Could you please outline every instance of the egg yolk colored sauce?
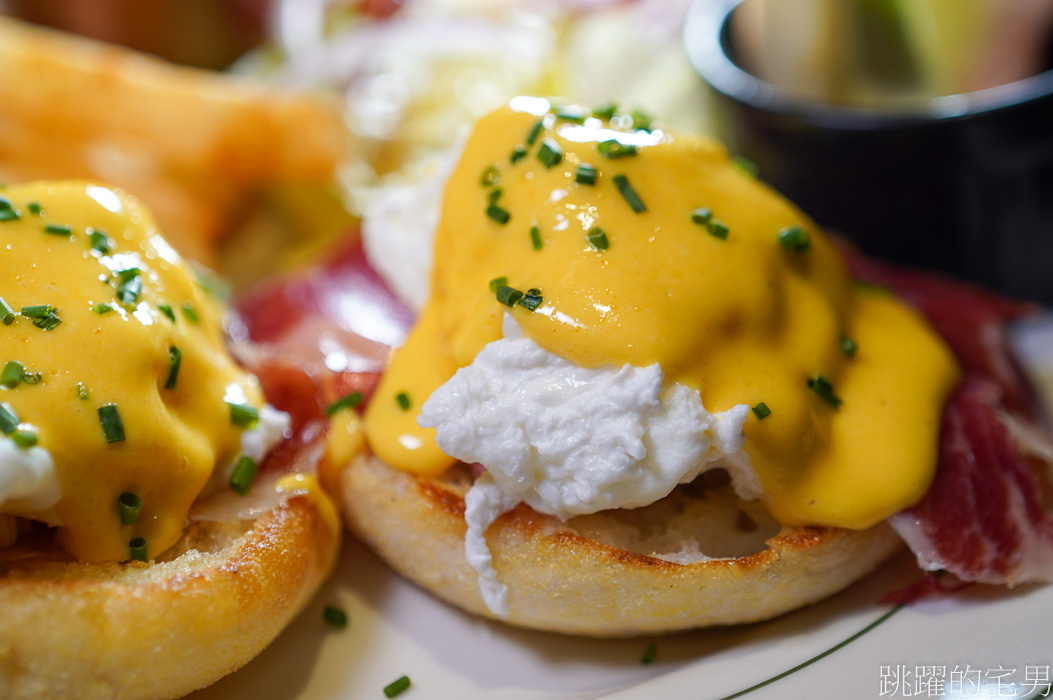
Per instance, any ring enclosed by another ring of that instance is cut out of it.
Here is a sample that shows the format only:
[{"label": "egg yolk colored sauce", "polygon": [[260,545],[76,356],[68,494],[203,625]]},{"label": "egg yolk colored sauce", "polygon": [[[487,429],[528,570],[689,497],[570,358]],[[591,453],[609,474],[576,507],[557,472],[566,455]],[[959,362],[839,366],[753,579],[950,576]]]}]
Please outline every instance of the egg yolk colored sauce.
[{"label": "egg yolk colored sauce", "polygon": [[[132,539],[145,538],[147,558],[156,556],[176,542],[186,526],[189,508],[217,468],[232,464],[239,456],[242,432],[252,424],[251,413],[264,403],[255,379],[236,366],[224,348],[220,310],[179,255],[164,241],[147,211],[135,199],[119,190],[85,182],[41,183],[7,187],[0,194],[0,296],[13,312],[0,327],[0,363],[21,362],[29,379],[0,389],[0,404],[19,418],[20,428],[37,435],[37,446],[50,452],[61,484],[61,500],[44,512],[19,512],[17,501],[4,504],[5,511],[57,527],[59,543],[72,555],[83,560],[127,560]],[[136,524],[122,526],[117,503],[122,493],[137,495],[143,503]],[[57,322],[36,324],[22,307],[49,305]],[[105,430],[99,409],[118,413],[124,435]],[[244,421],[232,418],[232,405],[245,406],[250,415]]]},{"label": "egg yolk colored sauce", "polygon": [[[831,241],[798,209],[735,164],[720,144],[687,134],[619,127],[618,119],[563,114],[538,98],[518,98],[478,122],[447,187],[436,238],[431,298],[404,346],[395,354],[366,415],[367,439],[374,453],[391,465],[425,475],[438,475],[453,463],[434,443],[434,430],[416,426],[420,405],[460,367],[469,364],[484,345],[501,337],[502,315],[508,310],[528,336],[547,350],[586,367],[661,364],[667,387],[676,381],[698,390],[708,412],[724,411],[742,403],[756,408],[745,423],[746,451],[766,493],[768,510],[782,523],[867,528],[922,498],[934,475],[941,410],[960,373],[952,354],[916,313],[882,291],[854,284]],[[507,307],[508,289],[524,293],[524,299]],[[591,185],[587,165],[597,172]]]}]

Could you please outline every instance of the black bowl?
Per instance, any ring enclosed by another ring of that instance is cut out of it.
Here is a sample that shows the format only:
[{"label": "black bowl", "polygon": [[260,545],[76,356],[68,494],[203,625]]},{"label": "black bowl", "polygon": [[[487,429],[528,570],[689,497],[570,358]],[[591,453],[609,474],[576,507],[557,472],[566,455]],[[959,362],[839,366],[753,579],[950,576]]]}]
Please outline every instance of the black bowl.
[{"label": "black bowl", "polygon": [[987,90],[934,98],[910,110],[891,111],[839,106],[796,99],[742,69],[736,62],[730,26],[741,0],[696,0],[689,10],[684,29],[685,48],[693,65],[713,91],[712,105],[719,136],[736,152],[758,164],[761,176],[827,228],[846,234],[872,255],[954,273],[1017,296],[1053,303],[1053,70]]}]

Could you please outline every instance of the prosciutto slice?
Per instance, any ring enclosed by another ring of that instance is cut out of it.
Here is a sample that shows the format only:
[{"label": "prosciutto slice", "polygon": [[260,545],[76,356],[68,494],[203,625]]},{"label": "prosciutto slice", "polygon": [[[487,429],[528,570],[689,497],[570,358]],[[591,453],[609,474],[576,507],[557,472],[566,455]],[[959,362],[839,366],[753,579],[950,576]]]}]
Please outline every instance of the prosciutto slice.
[{"label": "prosciutto slice", "polygon": [[920,503],[892,517],[890,523],[915,554],[922,569],[949,571],[964,581],[1013,585],[1030,581],[1053,581],[1053,520],[1043,508],[1041,470],[1049,467],[1024,453],[1019,437],[1024,427],[1042,419],[1038,399],[1009,349],[1005,322],[1031,313],[1035,306],[1006,299],[966,284],[869,260],[852,251],[844,251],[851,270],[857,278],[889,287],[899,296],[918,308],[954,350],[966,375],[946,405],[941,428],[940,457],[934,483]]}]

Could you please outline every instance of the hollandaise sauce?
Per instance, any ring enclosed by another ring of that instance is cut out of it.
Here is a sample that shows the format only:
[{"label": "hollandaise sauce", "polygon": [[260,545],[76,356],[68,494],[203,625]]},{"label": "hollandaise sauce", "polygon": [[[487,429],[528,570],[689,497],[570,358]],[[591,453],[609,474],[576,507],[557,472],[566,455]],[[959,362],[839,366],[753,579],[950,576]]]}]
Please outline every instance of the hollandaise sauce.
[{"label": "hollandaise sauce", "polygon": [[730,159],[724,148],[711,140],[661,129],[639,117],[555,107],[543,99],[520,98],[478,122],[447,187],[436,236],[431,298],[405,345],[397,351],[366,415],[367,440],[378,456],[399,468],[429,475],[439,474],[453,463],[435,444],[434,431],[416,426],[420,403],[490,342],[500,338],[503,313],[510,312],[527,336],[549,351],[585,367],[661,365],[667,387],[678,382],[698,391],[706,409],[717,413],[743,403],[754,408],[745,425],[746,450],[773,513],[782,523],[867,528],[921,498],[934,475],[940,415],[960,372],[949,350],[915,313],[882,291],[854,285],[830,239],[805,215]]},{"label": "hollandaise sauce", "polygon": [[118,190],[84,182],[43,183],[6,187],[0,193],[0,361],[4,373],[0,388],[0,440],[13,440],[20,450],[45,450],[61,488],[44,508],[34,498],[0,498],[0,513],[30,518],[55,527],[60,544],[73,556],[87,560],[152,559],[181,537],[191,505],[216,471],[241,462],[242,433],[255,427],[264,400],[254,378],[237,367],[224,348],[219,309],[184,261],[162,238],[149,213],[135,199]]}]

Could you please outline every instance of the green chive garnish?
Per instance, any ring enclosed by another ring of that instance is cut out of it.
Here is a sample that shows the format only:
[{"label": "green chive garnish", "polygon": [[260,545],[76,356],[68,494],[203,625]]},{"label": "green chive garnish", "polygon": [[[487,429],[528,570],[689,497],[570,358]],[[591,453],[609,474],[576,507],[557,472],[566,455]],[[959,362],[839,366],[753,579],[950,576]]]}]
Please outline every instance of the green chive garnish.
[{"label": "green chive garnish", "polygon": [[1,296],[0,299],[0,321],[5,325],[9,325],[14,322],[16,315],[15,311],[10,306]]},{"label": "green chive garnish", "polygon": [[98,408],[97,411],[107,444],[108,443],[120,442],[125,440],[125,434],[123,424],[116,403],[111,403]]},{"label": "green chive garnish", "polygon": [[21,449],[28,449],[38,444],[38,436],[34,431],[23,429],[19,429],[11,433],[10,437],[17,447]]},{"label": "green chive garnish", "polygon": [[557,119],[578,124],[583,124],[586,118],[591,116],[591,110],[587,108],[576,105],[561,105],[553,108],[553,112]]},{"label": "green chive garnish", "polygon": [[729,232],[729,228],[727,224],[716,219],[711,219],[707,225],[707,232],[716,238],[723,240],[727,239]]},{"label": "green chive garnish", "polygon": [[758,420],[762,420],[767,417],[771,415],[771,411],[764,402],[760,402],[755,406],[751,409],[758,419]]},{"label": "green chive garnish", "polygon": [[249,404],[241,404],[229,403],[231,424],[241,427],[249,429],[255,428],[258,423],[259,417],[258,409],[254,406]]},{"label": "green chive garnish", "polygon": [[14,361],[8,361],[5,365],[3,370],[0,374],[0,386],[9,389],[15,388],[22,381],[24,373],[24,367],[20,362]]},{"label": "green chive garnish", "polygon": [[47,316],[42,318],[36,318],[32,319],[33,324],[42,330],[49,331],[53,330],[63,322],[56,314],[52,313]]},{"label": "green chive garnish", "polygon": [[495,204],[490,204],[485,211],[486,215],[493,220],[502,225],[507,224],[510,219],[510,213],[506,210]]},{"label": "green chive garnish", "polygon": [[840,339],[840,346],[846,357],[850,358],[854,357],[858,349],[857,343],[853,339],[846,335],[842,335]]},{"label": "green chive garnish", "polygon": [[136,537],[129,542],[129,551],[130,559],[133,560],[143,562],[148,562],[147,553],[147,543],[144,537]]},{"label": "green chive garnish", "polygon": [[582,163],[576,168],[575,178],[575,182],[586,185],[595,185],[597,179],[598,173],[595,167],[587,163]]},{"label": "green chive garnish", "polygon": [[72,234],[72,227],[68,225],[56,224],[46,224],[44,227],[44,231],[49,234],[71,236]]},{"label": "green chive garnish", "polygon": [[757,177],[759,170],[757,164],[742,156],[737,155],[731,157],[730,162],[734,167],[743,173],[752,177]]},{"label": "green chive garnish", "polygon": [[190,301],[185,301],[182,305],[182,311],[185,318],[190,322],[195,324],[199,322],[200,318],[198,313]]},{"label": "green chive garnish", "polygon": [[112,249],[112,246],[109,238],[105,232],[98,230],[92,230],[90,236],[91,248],[104,255],[110,253]]},{"label": "green chive garnish", "polygon": [[795,225],[782,229],[778,235],[779,244],[786,250],[798,253],[802,253],[808,251],[810,247],[810,237],[807,231],[799,225]]},{"label": "green chive garnish", "polygon": [[563,151],[557,142],[551,139],[545,138],[542,142],[537,154],[538,159],[549,169],[560,163],[563,158]]},{"label": "green chive garnish", "polygon": [[536,310],[543,302],[543,298],[540,294],[540,290],[532,289],[515,302],[520,306],[532,312]]},{"label": "green chive garnish", "polygon": [[0,431],[5,435],[11,435],[17,428],[20,422],[18,415],[10,405],[6,403],[0,403]]},{"label": "green chive garnish", "polygon": [[700,207],[691,212],[691,221],[701,226],[707,225],[712,220],[713,216],[711,210],[707,207]]},{"label": "green chive garnish", "polygon": [[89,392],[87,388],[82,382],[78,382],[76,386],[76,392],[78,400],[87,400],[90,396]]},{"label": "green chive garnish", "polygon": [[657,646],[653,644],[646,648],[640,660],[641,665],[650,665],[655,661],[657,654]]},{"label": "green chive garnish", "polygon": [[594,110],[593,111],[594,116],[607,120],[611,119],[617,111],[617,105],[612,102]]},{"label": "green chive garnish", "polygon": [[627,177],[624,174],[614,175],[613,181],[619,192],[635,213],[641,213],[646,211],[646,207],[639,195],[630,184]]},{"label": "green chive garnish", "polygon": [[835,408],[839,408],[843,402],[834,392],[832,385],[828,380],[820,375],[816,375],[808,379],[808,386],[817,396]]},{"label": "green chive garnish", "polygon": [[20,217],[16,210],[10,209],[2,209],[0,212],[0,222],[4,222],[18,220]]},{"label": "green chive garnish", "polygon": [[249,491],[256,477],[258,470],[258,466],[255,460],[247,456],[243,455],[238,460],[234,468],[228,483],[230,489],[241,496],[245,496]]},{"label": "green chive garnish", "polygon": [[13,208],[13,204],[8,200],[6,198],[0,197],[0,210],[8,210]]},{"label": "green chive garnish", "polygon": [[523,147],[518,145],[513,148],[510,157],[510,162],[513,164],[517,163],[527,156],[527,150]]},{"label": "green chive garnish", "polygon": [[113,311],[113,307],[111,305],[104,303],[96,303],[92,308],[93,312],[97,314],[102,315]]},{"label": "green chive garnish", "polygon": [[53,307],[49,305],[34,305],[30,306],[23,306],[21,309],[21,316],[32,319],[45,318],[53,313]]},{"label": "green chive garnish", "polygon": [[652,118],[642,111],[640,110],[633,110],[631,114],[633,121],[633,128],[639,130],[650,132],[652,129]]},{"label": "green chive garnish", "polygon": [[505,285],[501,285],[496,290],[496,297],[498,301],[506,306],[511,307],[513,306],[524,296],[522,292],[514,288]]},{"label": "green chive garnish", "polygon": [[492,293],[496,293],[498,289],[503,286],[507,285],[508,279],[507,277],[500,277],[492,279],[489,283],[489,288]]},{"label": "green chive garnish", "polygon": [[175,314],[172,308],[169,304],[157,304],[157,309],[171,321],[175,323],[176,319]]},{"label": "green chive garnish", "polygon": [[406,691],[411,685],[410,679],[404,675],[394,681],[384,688],[383,692],[386,698],[394,698]]},{"label": "green chive garnish", "polygon": [[351,409],[358,406],[363,400],[363,395],[358,391],[354,391],[339,399],[331,403],[326,407],[325,412],[328,417],[331,417],[340,411],[346,409]]},{"label": "green chive garnish", "polygon": [[137,267],[125,270],[121,270],[117,274],[120,281],[116,293],[117,299],[123,304],[133,304],[137,301],[142,290],[143,285],[141,272]]},{"label": "green chive garnish", "polygon": [[599,227],[597,226],[590,229],[587,235],[588,241],[593,248],[599,251],[606,251],[609,247],[609,242],[605,232]]},{"label": "green chive garnish", "polygon": [[22,377],[22,382],[28,385],[32,385],[39,384],[42,380],[42,373],[38,372],[32,372],[24,371]]},{"label": "green chive garnish", "polygon": [[176,346],[170,346],[169,350],[170,354],[170,361],[169,372],[164,387],[166,389],[172,389],[176,388],[181,364],[182,354],[181,350]]},{"label": "green chive garnish", "polygon": [[543,129],[543,122],[539,119],[531,128],[527,137],[527,145],[532,146],[536,141]]},{"label": "green chive garnish", "polygon": [[35,202],[29,202],[27,206],[31,214],[39,216],[41,214],[42,208],[39,203],[34,201]]},{"label": "green chive garnish", "polygon": [[613,139],[598,143],[596,147],[599,154],[604,157],[610,159],[615,159],[637,155],[638,150],[634,145],[623,144],[616,140]]},{"label": "green chive garnish", "polygon": [[408,411],[411,405],[410,396],[405,392],[399,392],[395,398],[397,404],[402,411]]},{"label": "green chive garnish", "polygon": [[481,184],[487,187],[495,185],[500,181],[499,174],[495,166],[489,166],[484,171],[480,179]]},{"label": "green chive garnish", "polygon": [[530,228],[530,234],[532,245],[534,250],[541,250],[543,246],[543,242],[540,233],[539,228],[535,225]]},{"label": "green chive garnish", "polygon": [[124,492],[117,498],[117,508],[121,526],[134,525],[138,522],[139,516],[143,503],[140,497],[133,493],[129,492]]},{"label": "green chive garnish", "polygon": [[334,606],[328,605],[323,610],[323,619],[326,624],[332,627],[340,629],[345,628],[348,622],[348,618],[347,613],[343,610]]}]

